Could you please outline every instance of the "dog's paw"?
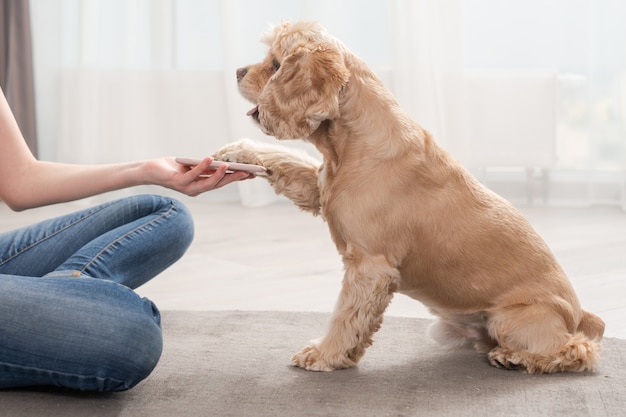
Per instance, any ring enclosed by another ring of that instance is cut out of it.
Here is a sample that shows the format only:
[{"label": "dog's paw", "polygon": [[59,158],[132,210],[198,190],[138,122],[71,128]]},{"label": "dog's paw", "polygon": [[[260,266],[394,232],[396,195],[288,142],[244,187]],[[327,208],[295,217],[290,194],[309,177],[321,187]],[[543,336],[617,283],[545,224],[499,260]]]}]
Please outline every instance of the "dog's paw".
[{"label": "dog's paw", "polygon": [[305,347],[291,357],[291,361],[293,365],[310,371],[332,371],[338,369],[344,369],[356,365],[355,361],[351,360],[345,355],[332,355],[325,358],[318,344],[314,344]]},{"label": "dog's paw", "polygon": [[291,360],[293,365],[311,371],[331,371],[335,369],[323,360],[322,360],[318,346],[314,345],[303,347],[299,352],[292,356]]},{"label": "dog's paw", "polygon": [[226,145],[213,154],[213,159],[220,161],[232,162],[258,165],[262,165],[262,162],[259,158],[258,151],[254,142],[249,139],[243,139]]},{"label": "dog's paw", "polygon": [[512,370],[517,370],[524,367],[521,365],[522,359],[519,354],[516,353],[503,348],[493,348],[488,354],[488,358],[491,365],[498,368]]}]

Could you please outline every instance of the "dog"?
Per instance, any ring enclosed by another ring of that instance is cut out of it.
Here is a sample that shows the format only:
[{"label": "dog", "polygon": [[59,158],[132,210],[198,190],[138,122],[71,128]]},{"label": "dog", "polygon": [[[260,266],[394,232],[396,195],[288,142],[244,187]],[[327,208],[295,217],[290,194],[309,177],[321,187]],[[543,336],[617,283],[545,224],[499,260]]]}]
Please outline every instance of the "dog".
[{"label": "dog", "polygon": [[479,183],[461,164],[439,146],[428,131],[409,118],[373,71],[343,44],[316,22],[299,21],[276,24],[261,39],[270,48],[264,61],[236,70],[239,92],[255,106],[248,113],[264,133],[279,139],[302,139],[315,145],[323,157],[323,163],[303,153],[278,145],[259,143],[246,139],[226,145],[213,155],[218,160],[262,165],[268,169],[267,179],[277,194],[283,194],[303,210],[323,217],[343,262],[345,271],[340,294],[325,336],[308,345],[291,357],[294,366],[315,371],[328,371],[355,366],[371,344],[394,293],[399,292],[422,302],[439,319],[428,329],[432,338],[449,347],[473,347],[486,354],[492,366],[540,374],[564,371],[592,371],[598,363],[605,323],[597,316],[582,309],[574,289],[548,246],[513,205]]}]

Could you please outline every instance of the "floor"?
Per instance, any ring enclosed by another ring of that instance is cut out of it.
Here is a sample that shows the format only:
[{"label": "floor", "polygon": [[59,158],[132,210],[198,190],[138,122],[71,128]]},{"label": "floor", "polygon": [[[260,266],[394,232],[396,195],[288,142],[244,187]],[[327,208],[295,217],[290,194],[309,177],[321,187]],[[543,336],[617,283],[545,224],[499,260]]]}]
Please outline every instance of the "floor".
[{"label": "floor", "polygon": [[[180,261],[151,282],[138,289],[139,294],[150,298],[163,310],[261,310],[284,311],[332,311],[340,287],[342,276],[342,265],[323,221],[300,211],[288,203],[282,202],[263,207],[247,208],[235,203],[222,203],[182,197],[194,214],[196,223],[196,238],[191,248]],[[601,316],[607,323],[606,337],[626,338],[626,213],[615,207],[572,208],[521,207],[523,213],[551,247],[572,281],[584,308]],[[0,203],[0,231],[84,207],[85,201],[14,213]],[[387,311],[387,315],[429,318],[429,313],[421,304],[398,294]]]}]

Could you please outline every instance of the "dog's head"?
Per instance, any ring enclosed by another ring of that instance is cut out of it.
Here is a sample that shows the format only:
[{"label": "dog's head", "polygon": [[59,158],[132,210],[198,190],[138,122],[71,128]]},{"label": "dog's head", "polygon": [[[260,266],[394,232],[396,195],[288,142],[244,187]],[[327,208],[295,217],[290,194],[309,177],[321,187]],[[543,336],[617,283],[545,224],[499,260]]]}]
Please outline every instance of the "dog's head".
[{"label": "dog's head", "polygon": [[237,80],[241,94],[256,105],[248,114],[258,122],[263,132],[279,139],[306,138],[316,131],[323,121],[335,118],[339,115],[339,94],[351,75],[345,65],[343,47],[318,24],[311,22],[284,22],[270,30],[261,40],[270,47],[265,61],[237,70]]}]

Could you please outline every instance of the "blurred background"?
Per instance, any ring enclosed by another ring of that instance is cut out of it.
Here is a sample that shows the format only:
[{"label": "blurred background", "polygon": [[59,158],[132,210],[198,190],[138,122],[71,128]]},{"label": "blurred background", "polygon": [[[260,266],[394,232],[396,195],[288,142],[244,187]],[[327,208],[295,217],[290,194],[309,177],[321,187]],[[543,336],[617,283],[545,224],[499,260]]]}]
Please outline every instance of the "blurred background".
[{"label": "blurred background", "polygon": [[[226,143],[246,136],[270,142],[245,115],[251,105],[238,96],[235,69],[263,59],[266,49],[258,37],[272,25],[283,20],[317,20],[377,72],[407,112],[490,187],[517,204],[568,206],[612,205],[626,208],[626,25],[622,25],[626,2],[613,0],[105,0],[3,0],[0,80],[25,134],[40,159],[68,162],[103,163],[168,155],[198,157],[208,155]],[[264,181],[248,181],[200,197],[252,206],[270,203],[277,199]],[[316,155],[316,151],[297,141],[290,144]]]},{"label": "blurred background", "polygon": [[[317,20],[371,66],[414,119],[434,134],[439,143],[465,164],[482,182],[517,205],[554,251],[587,309],[601,315],[607,322],[607,336],[626,337],[625,270],[624,262],[626,217],[626,29],[626,1],[613,0],[0,0],[0,82],[29,144],[40,159],[65,162],[100,163],[128,161],[166,155],[196,157],[209,155],[226,143],[245,137],[271,142],[245,114],[253,106],[240,97],[236,86],[235,69],[262,60],[267,50],[259,36],[281,20]],[[192,199],[161,188],[123,190],[112,194],[170,193],[188,204],[196,222],[196,240],[183,259],[139,290],[165,310],[245,310],[330,311],[340,290],[343,267],[323,220],[301,212],[278,198],[264,180],[245,181]],[[84,201],[40,208],[15,216],[0,204],[0,229],[14,227],[72,211]],[[389,315],[431,317],[424,306],[399,294],[388,310]],[[315,149],[299,140],[286,142],[319,157]]]}]

